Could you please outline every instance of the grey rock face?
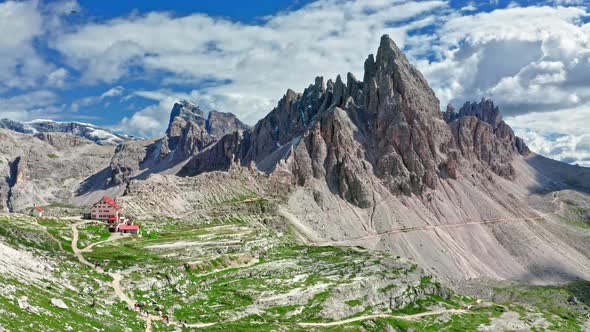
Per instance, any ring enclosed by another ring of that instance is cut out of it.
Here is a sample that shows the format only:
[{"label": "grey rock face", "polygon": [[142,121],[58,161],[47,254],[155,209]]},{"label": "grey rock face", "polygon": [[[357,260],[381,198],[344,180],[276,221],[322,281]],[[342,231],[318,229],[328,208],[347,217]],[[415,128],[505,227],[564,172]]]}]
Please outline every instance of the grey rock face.
[{"label": "grey rock face", "polygon": [[497,174],[510,179],[514,178],[515,172],[511,164],[513,152],[525,155],[530,151],[522,139],[516,137],[510,126],[503,121],[498,107],[494,105],[493,101],[482,99],[479,103],[466,102],[457,114],[449,104],[444,117],[451,128],[456,145],[461,151],[463,157],[471,161],[477,160]]},{"label": "grey rock face", "polygon": [[114,147],[110,145],[100,146],[91,141],[69,134],[52,132],[33,135],[20,134],[10,130],[0,129],[0,209],[14,211],[25,211],[35,205],[46,205],[52,203],[71,203],[82,183],[93,188],[96,184],[94,176],[107,167],[114,151]]},{"label": "grey rock face", "polygon": [[234,114],[214,111],[210,112],[206,119],[205,114],[199,107],[192,103],[187,101],[182,101],[175,104],[171,113],[169,125],[166,132],[166,136],[161,142],[160,152],[165,156],[173,153],[172,158],[179,160],[183,160],[191,156],[195,155],[206,147],[220,139],[225,135],[245,130],[249,128],[239,120]]},{"label": "grey rock face", "polygon": [[112,186],[129,183],[130,180],[138,176],[145,178],[148,174],[166,172],[194,155],[200,159],[207,158],[202,171],[226,169],[226,160],[233,159],[232,155],[226,157],[224,153],[223,144],[214,147],[215,154],[207,150],[211,145],[221,139],[231,141],[235,135],[241,136],[241,132],[250,128],[244,124],[233,114],[214,111],[205,116],[205,112],[196,105],[188,101],[180,101],[175,104],[171,112],[169,123],[165,137],[152,141],[128,142],[119,146],[116,150],[111,162],[111,172],[108,184]]},{"label": "grey rock face", "polygon": [[404,54],[386,34],[382,39],[376,56],[370,55],[365,62],[363,81],[358,81],[352,74],[348,74],[345,83],[339,75],[335,81],[329,80],[325,85],[321,77],[301,93],[288,90],[276,107],[241,138],[236,137],[219,142],[220,146],[208,149],[206,155],[194,157],[183,170],[182,174],[197,174],[211,169],[206,162],[213,160],[227,168],[233,162],[239,162],[244,166],[254,163],[259,170],[277,174],[293,184],[305,185],[319,179],[324,180],[334,193],[361,207],[373,205],[377,184],[385,186],[392,193],[421,195],[428,188],[435,188],[440,180],[456,178],[458,174],[474,167],[490,170],[509,179],[514,176],[514,170],[510,164],[513,152],[527,151],[525,145],[502,120],[498,108],[490,101],[484,100],[480,103],[467,103],[457,112],[450,106],[447,113],[441,113],[438,99],[420,72],[411,65]]},{"label": "grey rock face", "polygon": [[206,129],[209,134],[213,137],[219,139],[226,135],[231,134],[237,132],[242,132],[250,128],[240,121],[234,114],[215,111],[210,111],[206,123]]}]

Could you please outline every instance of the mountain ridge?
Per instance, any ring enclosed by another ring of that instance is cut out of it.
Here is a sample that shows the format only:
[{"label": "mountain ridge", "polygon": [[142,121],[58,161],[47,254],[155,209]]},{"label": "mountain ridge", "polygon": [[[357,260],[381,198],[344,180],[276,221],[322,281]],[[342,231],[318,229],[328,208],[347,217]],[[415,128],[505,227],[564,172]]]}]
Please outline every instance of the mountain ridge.
[{"label": "mountain ridge", "polygon": [[58,132],[70,134],[90,140],[100,145],[117,145],[130,140],[140,140],[140,138],[126,135],[115,134],[111,130],[94,125],[94,124],[71,121],[64,122],[42,119],[38,119],[26,122],[7,119],[0,119],[0,128],[8,129],[17,132],[27,134],[36,134]]},{"label": "mountain ridge", "polygon": [[[361,246],[412,258],[449,283],[459,283],[472,279],[533,280],[543,284],[590,277],[590,245],[563,220],[564,213],[574,213],[568,202],[581,209],[590,206],[590,170],[548,160],[531,152],[502,119],[498,107],[488,100],[466,104],[458,111],[441,112],[438,100],[424,78],[386,34],[382,39],[376,56],[368,55],[362,82],[350,74],[326,82],[319,76],[301,94],[289,89],[271,112],[250,129],[237,130],[231,116],[221,122],[222,134],[211,135],[203,113],[196,105],[182,102],[175,105],[166,135],[152,140],[124,142],[112,150],[109,159],[96,160],[82,182],[71,181],[71,187],[79,190],[61,195],[59,200],[87,207],[103,195],[117,196],[133,216],[144,219],[173,218],[177,219],[198,218],[200,211],[211,202],[222,205],[228,198],[253,191],[278,205],[277,213],[308,243]],[[44,144],[33,159],[23,150],[11,154],[4,169],[8,179],[18,179],[5,185],[16,206],[30,206],[30,193],[42,187],[44,203],[52,202],[52,183],[30,177],[48,157],[42,155]],[[64,135],[52,142],[65,152],[82,157],[74,141]],[[55,177],[62,182],[68,174],[60,174]],[[548,273],[544,266],[556,266]]]}]

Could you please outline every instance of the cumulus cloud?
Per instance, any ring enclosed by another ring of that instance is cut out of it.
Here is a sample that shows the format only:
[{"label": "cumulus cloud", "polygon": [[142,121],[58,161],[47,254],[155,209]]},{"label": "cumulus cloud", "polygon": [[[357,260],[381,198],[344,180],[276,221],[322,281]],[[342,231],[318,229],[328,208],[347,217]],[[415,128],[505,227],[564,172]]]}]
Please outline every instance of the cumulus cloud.
[{"label": "cumulus cloud", "polygon": [[590,118],[590,104],[577,107],[550,112],[534,112],[505,118],[506,120],[514,129],[517,135],[523,137],[532,151],[551,158],[590,167],[590,133],[586,124]]},{"label": "cumulus cloud", "polygon": [[505,114],[512,115],[536,111],[549,111],[586,104],[590,99],[590,94],[587,88],[590,84],[590,78],[587,74],[590,70],[590,25],[584,23],[583,18],[589,15],[585,9],[573,7],[520,7],[516,6],[487,13],[454,17],[437,29],[433,43],[437,58],[436,62],[420,61],[419,66],[431,81],[443,102],[461,103],[466,100],[485,96],[493,99],[502,106]]},{"label": "cumulus cloud", "polygon": [[49,71],[45,62],[35,50],[32,44],[33,39],[43,33],[43,23],[41,14],[38,11],[35,3],[31,2],[20,2],[8,1],[0,4],[0,91],[11,88],[29,88],[35,86],[36,81],[47,75]]},{"label": "cumulus cloud", "polygon": [[111,88],[103,93],[99,98],[99,99],[103,99],[113,97],[120,96],[124,92],[124,88],[121,86],[117,86],[112,88]]},{"label": "cumulus cloud", "polygon": [[136,91],[129,95],[127,99],[139,97],[157,102],[136,112],[131,116],[125,117],[116,125],[112,126],[112,130],[123,132],[130,132],[137,135],[145,137],[154,137],[162,134],[166,127],[170,116],[170,112],[175,102],[182,100],[194,100],[193,96],[189,94],[175,92],[168,90],[142,91]]},{"label": "cumulus cloud", "polygon": [[63,106],[56,105],[58,101],[58,96],[52,92],[45,90],[38,90],[4,98],[0,97],[0,114],[3,117],[18,120],[31,120],[37,118],[51,118],[56,116],[62,110]]},{"label": "cumulus cloud", "polygon": [[312,3],[299,10],[268,17],[261,25],[248,25],[198,14],[181,17],[175,17],[167,13],[150,13],[144,16],[134,16],[83,26],[54,40],[52,45],[63,54],[74,67],[81,71],[86,82],[114,82],[124,77],[133,77],[134,72],[143,77],[157,74],[164,75],[163,82],[169,84],[208,85],[196,90],[197,103],[208,103],[214,108],[235,112],[247,122],[253,123],[272,108],[271,101],[279,98],[289,88],[300,90],[312,82],[316,75],[331,77],[351,71],[358,75],[362,72],[363,61],[369,52],[375,49],[381,34],[388,33],[403,47],[407,31],[432,23],[425,18],[449,9],[444,1],[424,1],[420,2],[392,0],[371,1],[367,0],[349,1],[325,0]]}]

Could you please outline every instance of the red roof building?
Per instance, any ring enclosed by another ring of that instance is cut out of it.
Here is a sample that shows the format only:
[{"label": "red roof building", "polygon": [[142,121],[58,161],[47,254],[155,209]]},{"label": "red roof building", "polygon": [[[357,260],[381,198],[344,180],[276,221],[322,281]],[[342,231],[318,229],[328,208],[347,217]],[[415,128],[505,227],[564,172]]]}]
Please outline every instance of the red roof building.
[{"label": "red roof building", "polygon": [[34,204],[34,208],[32,210],[32,215],[38,217],[42,217],[43,215],[43,208],[41,206],[35,205]]},{"label": "red roof building", "polygon": [[115,200],[107,196],[104,196],[102,199],[102,201],[117,209],[118,210],[122,209],[121,208],[116,202]]},{"label": "red roof building", "polygon": [[92,219],[98,220],[109,221],[110,223],[114,223],[118,221],[121,213],[122,208],[119,206],[115,200],[105,195],[100,201],[96,203],[92,206],[90,214]]},{"label": "red roof building", "polygon": [[119,225],[118,230],[120,232],[125,233],[129,233],[137,235],[139,233],[139,229],[140,229],[139,225]]},{"label": "red roof building", "polygon": [[123,231],[126,230],[139,230],[139,225],[120,225],[119,228],[119,230]]}]

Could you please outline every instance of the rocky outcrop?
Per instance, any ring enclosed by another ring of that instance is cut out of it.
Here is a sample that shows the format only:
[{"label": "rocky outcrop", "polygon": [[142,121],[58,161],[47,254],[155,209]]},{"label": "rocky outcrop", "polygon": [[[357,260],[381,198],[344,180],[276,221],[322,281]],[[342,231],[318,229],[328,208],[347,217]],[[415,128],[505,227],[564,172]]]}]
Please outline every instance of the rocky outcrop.
[{"label": "rocky outcrop", "polygon": [[243,124],[234,114],[212,111],[206,116],[204,111],[196,105],[188,101],[182,101],[175,103],[172,109],[166,135],[159,139],[128,142],[118,146],[111,161],[109,178],[106,186],[113,186],[126,185],[132,179],[139,177],[144,178],[154,173],[166,173],[193,157],[203,160],[200,171],[223,170],[228,168],[234,152],[228,151],[230,155],[226,155],[224,148],[225,143],[216,146],[212,149],[207,150],[214,143],[220,140],[225,141],[235,141],[248,126]]},{"label": "rocky outcrop", "polygon": [[173,159],[183,160],[197,153],[206,146],[213,142],[213,138],[211,138],[206,130],[206,120],[204,116],[204,112],[197,106],[187,101],[183,101],[175,104],[171,113],[170,119],[165,138],[161,141],[163,149],[162,151],[166,153],[163,157],[170,155]]},{"label": "rocky outcrop", "polygon": [[[288,90],[273,110],[250,129],[232,114],[212,111],[207,114],[195,104],[182,100],[174,105],[165,137],[152,141],[131,141],[118,146],[107,168],[89,183],[101,182],[107,187],[126,185],[131,179],[144,178],[154,173],[172,173],[192,175],[210,171],[227,170],[235,164],[257,169],[273,176],[278,182],[311,187],[323,184],[334,194],[361,208],[374,206],[380,190],[384,189],[395,195],[418,196],[437,188],[447,179],[455,179],[467,174],[492,172],[511,180],[516,174],[511,162],[515,153],[527,153],[527,147],[501,118],[498,107],[487,99],[477,103],[466,103],[457,113],[451,105],[445,113],[440,112],[439,101],[420,72],[410,64],[405,55],[386,34],[381,40],[376,56],[370,54],[365,61],[362,82],[349,72],[344,80],[340,75],[333,81],[319,77],[301,93]],[[60,149],[70,148],[83,143],[66,140],[53,134],[38,134],[38,138]]]},{"label": "rocky outcrop", "polygon": [[449,105],[447,113],[441,113],[438,99],[420,72],[411,65],[403,53],[386,34],[382,39],[376,56],[370,55],[365,62],[365,73],[361,82],[349,73],[345,83],[339,75],[335,81],[328,80],[325,86],[322,76],[301,93],[288,90],[275,109],[242,136],[220,141],[201,155],[194,157],[183,169],[182,174],[197,174],[217,168],[208,164],[209,160],[225,169],[235,161],[245,166],[255,164],[258,169],[267,173],[276,173],[294,185],[308,185],[317,180],[325,181],[332,192],[360,207],[368,207],[374,204],[374,194],[378,186],[383,186],[393,194],[421,195],[426,191],[437,187],[440,181],[450,178],[456,178],[462,173],[470,173],[473,168],[479,171],[488,170],[507,178],[512,178],[515,172],[511,165],[513,152],[527,152],[526,145],[514,135],[512,130],[501,118],[499,110],[491,101],[484,100],[480,103],[467,103],[457,112]]},{"label": "rocky outcrop", "polygon": [[115,148],[112,144],[102,146],[88,140],[70,134],[53,132],[34,135],[22,134],[0,128],[0,209],[18,212],[29,210],[34,204],[43,206],[51,203],[70,204],[78,192],[80,185],[84,183],[92,189],[106,180],[95,176],[108,167]]},{"label": "rocky outcrop", "polygon": [[45,142],[54,147],[60,149],[66,148],[77,147],[92,144],[93,142],[84,138],[61,133],[51,132],[47,132],[43,133],[40,133],[33,135],[38,139]]},{"label": "rocky outcrop", "polygon": [[455,143],[461,152],[462,157],[466,159],[473,165],[473,161],[478,161],[482,164],[481,170],[489,169],[499,175],[512,180],[516,174],[512,165],[513,153],[519,153],[524,155],[528,154],[528,148],[520,138],[516,137],[510,126],[503,121],[498,107],[494,105],[493,101],[483,99],[478,103],[466,102],[457,113],[452,106],[448,106],[444,118],[448,123],[451,129]]},{"label": "rocky outcrop", "polygon": [[142,162],[145,160],[149,146],[146,141],[141,142],[131,142],[117,146],[116,150],[110,163],[111,173],[107,186],[115,186],[124,184],[129,182],[133,176],[135,174],[140,170]]},{"label": "rocky outcrop", "polygon": [[174,105],[165,137],[160,140],[157,147],[158,152],[162,158],[172,158],[176,160],[184,160],[197,154],[206,147],[222,138],[223,136],[248,129],[248,127],[239,120],[234,114],[211,111],[206,118],[205,113],[199,107],[192,103],[187,101],[180,101]]},{"label": "rocky outcrop", "polygon": [[231,134],[237,132],[242,132],[250,128],[240,121],[234,114],[216,111],[210,111],[208,115],[205,127],[210,136],[214,138],[219,139],[226,135]]}]

